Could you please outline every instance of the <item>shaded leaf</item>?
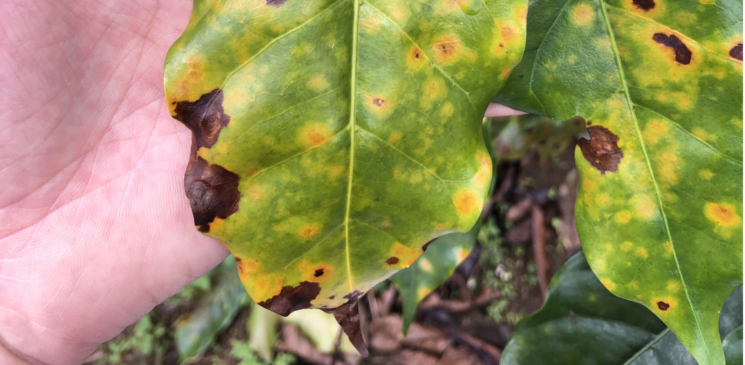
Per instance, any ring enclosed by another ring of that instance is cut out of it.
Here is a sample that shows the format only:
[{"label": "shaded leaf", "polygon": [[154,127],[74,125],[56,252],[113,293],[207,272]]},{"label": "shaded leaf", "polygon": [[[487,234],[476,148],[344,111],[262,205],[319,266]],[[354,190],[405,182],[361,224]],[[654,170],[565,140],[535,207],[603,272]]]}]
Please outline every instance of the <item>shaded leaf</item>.
[{"label": "shaded leaf", "polygon": [[350,308],[336,311],[346,330],[355,331],[354,301],[375,284],[413,263],[422,253],[422,244],[446,233],[469,230],[477,220],[492,170],[478,125],[487,106],[523,53],[527,0],[486,0],[399,2],[379,0],[296,0],[280,1],[196,0],[190,24],[166,56],[165,93],[171,114],[195,134],[184,186],[199,230],[223,241],[238,259],[241,278],[253,300],[282,316],[303,308]]},{"label": "shaded leaf", "polygon": [[212,292],[198,302],[195,309],[179,318],[175,324],[174,341],[181,360],[185,359],[205,352],[214,343],[215,337],[231,324],[240,310],[248,299],[238,276],[235,271],[235,260],[229,256],[217,269],[217,282],[213,288]]},{"label": "shaded leaf", "polygon": [[738,50],[742,47],[742,1],[598,0],[532,1],[530,7],[525,59],[513,73],[497,101],[517,109],[533,111],[561,121],[577,115],[585,119],[591,139],[583,141],[574,153],[581,178],[576,208],[576,227],[591,266],[603,283],[618,296],[644,304],[665,322],[702,365],[725,363],[717,330],[718,313],[727,296],[742,282],[742,63]]},{"label": "shaded leaf", "polygon": [[439,238],[432,242],[419,260],[410,267],[395,274],[391,279],[397,286],[403,302],[403,332],[406,334],[415,314],[419,302],[433,290],[437,288],[451,276],[457,267],[469,254],[474,245],[481,225],[477,223],[468,233],[452,233]]},{"label": "shaded leaf", "polygon": [[743,364],[743,332],[742,325],[726,337],[723,343],[723,346],[727,365],[739,365]]},{"label": "shaded leaf", "polygon": [[[503,354],[501,363],[507,365],[526,364],[603,364],[646,365],[650,364],[667,365],[693,365],[698,364],[672,332],[661,323],[650,311],[639,304],[616,297],[608,291],[591,271],[581,251],[571,257],[560,269],[553,278],[545,304],[539,311],[519,322]],[[721,316],[722,323],[731,322],[742,317],[742,286],[729,297]]]}]

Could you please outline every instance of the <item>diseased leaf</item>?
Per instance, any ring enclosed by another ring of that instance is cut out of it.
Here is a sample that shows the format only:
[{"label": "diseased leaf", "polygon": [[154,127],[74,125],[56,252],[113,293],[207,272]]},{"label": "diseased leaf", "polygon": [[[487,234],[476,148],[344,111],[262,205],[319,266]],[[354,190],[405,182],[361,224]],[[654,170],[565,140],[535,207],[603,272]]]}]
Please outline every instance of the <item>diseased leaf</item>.
[{"label": "diseased leaf", "polygon": [[[403,305],[402,326],[403,334],[406,335],[415,315],[417,306],[428,294],[446,281],[460,264],[469,256],[475,244],[482,223],[478,222],[467,233],[450,233],[425,244],[426,250],[418,260],[411,266],[396,273],[391,279],[395,283],[402,298]],[[483,136],[493,165],[497,164],[491,142],[491,134],[492,118],[485,118],[482,125]],[[490,181],[490,187],[486,196],[487,200],[492,194],[496,183],[496,171],[493,171]]]},{"label": "diseased leaf", "polygon": [[590,140],[581,141],[575,155],[581,177],[576,209],[577,228],[591,267],[613,294],[644,304],[663,320],[702,365],[725,363],[717,328],[718,312],[726,298],[742,280],[742,1],[654,0],[538,0],[531,3],[525,59],[513,73],[497,102],[562,120],[578,115],[586,119]]},{"label": "diseased leaf", "polygon": [[186,30],[168,53],[165,70],[165,94],[172,115],[191,129],[194,135],[185,186],[198,230],[223,241],[236,256],[242,280],[251,297],[261,305],[283,316],[304,308],[321,308],[333,312],[356,346],[365,353],[357,322],[356,298],[397,270],[410,266],[421,254],[423,243],[446,233],[469,230],[477,219],[491,174],[491,164],[481,136],[480,121],[488,104],[523,55],[527,0],[392,1],[330,0],[195,0],[192,18]]},{"label": "diseased leaf", "polygon": [[[673,333],[660,322],[649,310],[638,304],[616,297],[605,288],[589,268],[584,255],[581,251],[571,257],[554,276],[544,305],[539,311],[519,322],[502,356],[501,365],[562,365],[566,364],[643,365],[694,365],[698,364]],[[742,319],[742,286],[729,297],[721,316],[721,323],[733,323]]]},{"label": "diseased leaf", "polygon": [[248,300],[247,296],[236,273],[235,261],[229,257],[215,269],[217,277],[217,283],[210,294],[198,302],[194,310],[178,319],[175,324],[174,341],[181,360],[203,353],[212,345],[217,335],[231,324],[240,310]]}]

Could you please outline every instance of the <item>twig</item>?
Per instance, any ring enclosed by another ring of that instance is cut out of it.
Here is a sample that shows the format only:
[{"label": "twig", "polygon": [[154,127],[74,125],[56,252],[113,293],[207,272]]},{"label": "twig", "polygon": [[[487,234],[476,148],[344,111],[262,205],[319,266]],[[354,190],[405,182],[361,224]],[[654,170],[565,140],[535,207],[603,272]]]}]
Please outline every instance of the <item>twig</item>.
[{"label": "twig", "polygon": [[334,351],[332,355],[330,365],[335,365],[339,357],[340,352],[340,348],[343,332],[341,328],[340,327],[339,332],[334,347]]},{"label": "twig", "polygon": [[532,236],[534,256],[534,260],[536,267],[536,275],[537,275],[542,297],[545,301],[548,287],[547,272],[547,262],[545,254],[545,245],[546,241],[545,226],[545,221],[544,214],[540,206],[535,202],[532,207]]},{"label": "twig", "polygon": [[366,295],[367,299],[370,309],[372,321],[374,321],[380,318],[380,313],[378,307],[377,302],[374,291],[373,289],[372,289],[368,291]]}]

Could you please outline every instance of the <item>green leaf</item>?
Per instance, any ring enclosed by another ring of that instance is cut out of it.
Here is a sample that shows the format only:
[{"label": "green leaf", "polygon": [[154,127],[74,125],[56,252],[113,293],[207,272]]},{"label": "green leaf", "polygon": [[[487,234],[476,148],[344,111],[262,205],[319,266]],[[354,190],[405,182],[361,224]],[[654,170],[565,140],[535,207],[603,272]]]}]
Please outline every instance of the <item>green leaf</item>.
[{"label": "green leaf", "polygon": [[179,318],[175,324],[174,341],[181,360],[203,353],[212,345],[217,335],[230,325],[247,300],[247,296],[235,271],[235,260],[229,256],[217,269],[217,283],[210,294],[198,302],[195,309]]},{"label": "green leaf", "polygon": [[421,255],[423,243],[447,233],[468,231],[478,218],[492,168],[479,126],[485,109],[523,54],[527,0],[392,1],[380,0],[196,0],[192,18],[186,30],[168,52],[165,68],[165,92],[171,115],[185,124],[195,134],[184,186],[199,230],[224,242],[240,262],[239,269],[244,286],[256,302],[282,316],[303,308],[324,308],[334,313],[357,347],[363,346],[356,321],[356,299],[365,291],[402,268],[408,267]]},{"label": "green leaf", "polygon": [[615,295],[644,304],[666,323],[702,365],[725,363],[717,330],[718,312],[726,298],[742,281],[742,1],[653,0],[539,0],[531,3],[525,56],[496,101],[563,121],[576,115],[586,118],[590,139],[580,141],[575,157],[581,177],[576,209],[576,226],[592,269]]},{"label": "green leaf", "polygon": [[469,254],[475,243],[481,224],[476,224],[468,233],[452,233],[439,238],[434,241],[428,246],[427,250],[415,264],[408,268],[400,271],[390,278],[396,285],[402,298],[403,310],[403,332],[406,334],[415,314],[419,302],[427,295],[447,280],[453,273],[457,267]]},{"label": "green leaf", "polygon": [[[646,308],[638,304],[616,297],[608,291],[591,271],[581,251],[570,258],[554,276],[544,306],[536,313],[520,321],[504,351],[501,364],[508,365],[536,364],[553,365],[566,364],[643,365],[647,364],[670,365],[694,365],[698,364],[672,332],[667,328]],[[721,315],[721,323],[735,323],[738,319],[742,324],[742,286],[730,296]]]},{"label": "green leaf", "polygon": [[742,325],[726,337],[723,343],[723,346],[727,365],[743,365],[743,332]]}]

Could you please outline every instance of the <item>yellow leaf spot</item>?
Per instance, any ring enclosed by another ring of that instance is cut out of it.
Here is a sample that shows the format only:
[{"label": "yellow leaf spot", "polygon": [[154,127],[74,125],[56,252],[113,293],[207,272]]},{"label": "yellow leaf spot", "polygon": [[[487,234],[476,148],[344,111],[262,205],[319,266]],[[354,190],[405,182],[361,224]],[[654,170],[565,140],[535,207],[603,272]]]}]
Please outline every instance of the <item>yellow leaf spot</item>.
[{"label": "yellow leaf spot", "polygon": [[611,201],[611,200],[610,196],[606,193],[599,193],[596,198],[596,202],[598,206],[603,207],[607,206]]},{"label": "yellow leaf spot", "polygon": [[448,117],[452,116],[454,111],[454,107],[452,103],[450,102],[448,102],[444,104],[440,111],[440,114],[443,116]]},{"label": "yellow leaf spot", "polygon": [[463,261],[468,257],[469,253],[469,251],[463,248],[459,248],[457,252],[456,259],[457,257],[458,262],[462,262]]},{"label": "yellow leaf spot", "polygon": [[623,243],[622,242],[621,249],[623,251],[629,251],[633,246],[633,244],[631,242],[627,241]]},{"label": "yellow leaf spot", "polygon": [[328,82],[324,76],[320,75],[316,75],[310,79],[308,83],[308,87],[317,92],[320,92],[324,90],[329,86]]},{"label": "yellow leaf spot", "polygon": [[422,270],[426,272],[430,272],[431,271],[433,267],[430,261],[424,258],[422,258],[419,262],[419,264]]},{"label": "yellow leaf spot", "polygon": [[450,63],[456,60],[460,55],[463,49],[460,39],[454,34],[450,34],[438,38],[433,42],[432,47],[434,57],[437,63]]},{"label": "yellow leaf spot", "polygon": [[634,207],[637,218],[647,220],[652,219],[657,211],[657,204],[655,200],[651,196],[644,194],[637,194],[631,199],[631,203]]},{"label": "yellow leaf spot", "polygon": [[669,281],[666,287],[667,290],[673,292],[677,292],[680,288],[680,284],[676,281]]},{"label": "yellow leaf spot", "polygon": [[420,247],[412,248],[407,247],[398,242],[395,242],[389,253],[391,258],[397,258],[400,266],[405,268],[410,266],[420,257],[423,252]]},{"label": "yellow leaf spot", "polygon": [[636,249],[635,254],[640,257],[644,259],[646,259],[650,256],[649,255],[646,249],[642,247],[640,247]]},{"label": "yellow leaf spot", "polygon": [[673,248],[671,242],[667,241],[663,243],[663,246],[665,250],[665,256],[668,257],[672,255],[674,253]]},{"label": "yellow leaf spot", "polygon": [[635,290],[638,290],[638,283],[635,281],[631,281],[629,284],[630,287]]},{"label": "yellow leaf spot", "polygon": [[477,186],[482,186],[491,181],[492,175],[492,162],[490,156],[481,153],[477,153],[477,158],[480,164],[477,172],[473,178],[474,181]]},{"label": "yellow leaf spot", "polygon": [[615,287],[615,285],[611,280],[607,279],[602,279],[600,280],[604,287],[610,291],[612,291]]},{"label": "yellow leaf spot", "polygon": [[424,299],[431,291],[430,289],[426,288],[420,288],[417,292],[418,300],[420,301]]},{"label": "yellow leaf spot", "polygon": [[253,259],[241,258],[235,255],[235,258],[240,278],[248,277],[250,273],[251,274],[255,273],[259,266],[259,262]]},{"label": "yellow leaf spot", "polygon": [[607,254],[608,253],[613,252],[614,249],[612,244],[610,243],[605,243],[603,247]]},{"label": "yellow leaf spot", "polygon": [[410,180],[411,183],[418,183],[422,181],[423,181],[423,176],[422,174],[418,172],[414,172],[411,177]]},{"label": "yellow leaf spot", "polygon": [[390,135],[388,139],[388,143],[392,145],[394,145],[398,143],[401,140],[402,134],[400,131],[393,131]]},{"label": "yellow leaf spot", "polygon": [[366,33],[373,34],[377,33],[379,29],[382,18],[377,16],[373,16],[367,15],[360,19],[360,24],[362,28]]},{"label": "yellow leaf spot", "polygon": [[590,302],[594,302],[598,299],[597,298],[594,294],[590,294],[588,298],[588,299]]},{"label": "yellow leaf spot", "polygon": [[593,261],[593,269],[594,269],[599,272],[605,271],[606,267],[606,262],[604,258],[598,258],[594,260]]},{"label": "yellow leaf spot", "polygon": [[668,125],[664,121],[658,120],[652,120],[645,129],[644,137],[645,141],[649,142],[650,144],[654,144],[658,142],[661,137],[668,135]]},{"label": "yellow leaf spot", "polygon": [[617,222],[621,224],[625,224],[629,222],[632,218],[632,214],[628,211],[621,211],[615,215],[615,218]]},{"label": "yellow leaf spot", "polygon": [[709,170],[703,170],[699,171],[699,177],[706,180],[710,180],[713,178],[714,174]]},{"label": "yellow leaf spot", "polygon": [[718,138],[716,137],[718,136],[710,134],[703,129],[699,127],[697,127],[692,129],[692,134],[699,139],[703,141],[714,141]]},{"label": "yellow leaf spot", "polygon": [[426,56],[424,52],[415,44],[408,50],[406,58],[406,62],[409,67],[414,69],[418,69],[422,67],[422,66],[426,64]]},{"label": "yellow leaf spot", "polygon": [[704,212],[706,217],[720,226],[729,227],[741,224],[741,219],[735,212],[735,208],[732,204],[723,203],[719,204],[715,203],[706,203],[704,207]]},{"label": "yellow leaf spot", "polygon": [[477,194],[473,190],[469,189],[462,189],[454,194],[453,198],[453,202],[456,208],[457,213],[461,216],[469,216],[474,213],[478,211],[478,201]]},{"label": "yellow leaf spot", "polygon": [[678,179],[679,156],[674,152],[668,151],[662,153],[658,156],[659,166],[658,170],[662,180],[666,183],[670,184],[674,184]]},{"label": "yellow leaf spot", "polygon": [[321,145],[330,139],[332,135],[332,132],[328,125],[321,123],[312,123],[300,128],[298,136],[298,140],[300,144],[306,147],[316,147]]},{"label": "yellow leaf spot", "polygon": [[261,200],[265,197],[266,193],[266,192],[260,185],[254,184],[248,188],[247,193],[247,194],[252,200],[257,201]]},{"label": "yellow leaf spot", "polygon": [[394,110],[395,104],[381,97],[374,96],[370,95],[366,95],[365,100],[365,108],[369,111],[379,119],[383,119],[389,116],[392,112]]},{"label": "yellow leaf spot", "polygon": [[594,18],[594,9],[592,5],[586,3],[582,3],[577,5],[572,8],[571,13],[571,19],[574,24],[579,25],[589,25]]},{"label": "yellow leaf spot", "polygon": [[302,227],[299,232],[299,235],[304,238],[310,238],[314,236],[318,233],[320,229],[320,225],[316,223],[311,223]]}]

